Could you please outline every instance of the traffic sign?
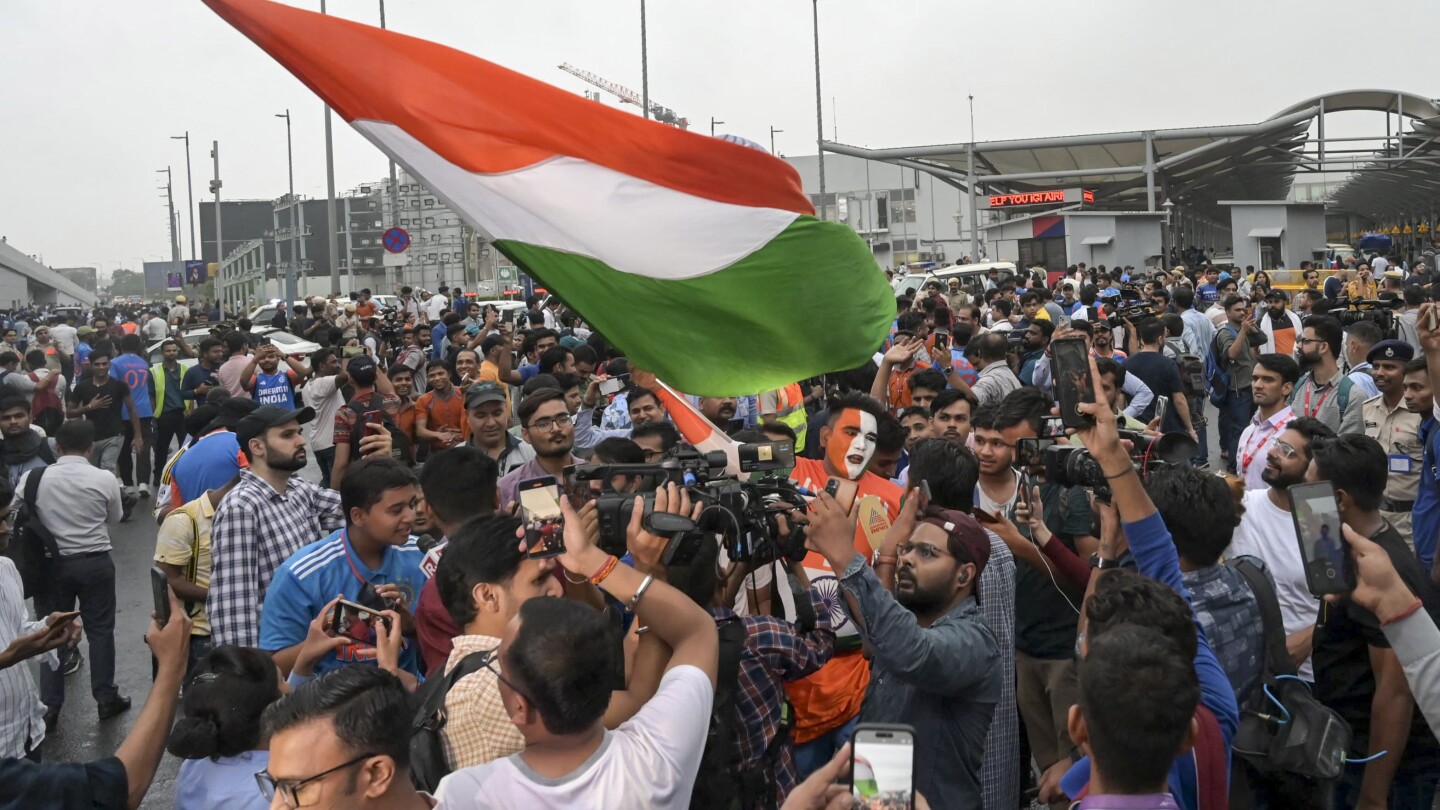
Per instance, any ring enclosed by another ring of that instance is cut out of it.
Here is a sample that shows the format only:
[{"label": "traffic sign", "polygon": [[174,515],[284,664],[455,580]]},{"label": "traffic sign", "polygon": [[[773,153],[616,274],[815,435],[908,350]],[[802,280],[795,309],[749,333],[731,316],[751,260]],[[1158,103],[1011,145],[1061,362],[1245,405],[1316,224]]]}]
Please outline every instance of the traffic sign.
[{"label": "traffic sign", "polygon": [[516,266],[500,266],[496,267],[497,277],[498,281],[506,283],[514,283],[517,277],[516,270]]},{"label": "traffic sign", "polygon": [[405,229],[398,227],[392,227],[384,232],[382,239],[384,248],[391,253],[400,253],[406,250],[410,244],[410,236]]}]

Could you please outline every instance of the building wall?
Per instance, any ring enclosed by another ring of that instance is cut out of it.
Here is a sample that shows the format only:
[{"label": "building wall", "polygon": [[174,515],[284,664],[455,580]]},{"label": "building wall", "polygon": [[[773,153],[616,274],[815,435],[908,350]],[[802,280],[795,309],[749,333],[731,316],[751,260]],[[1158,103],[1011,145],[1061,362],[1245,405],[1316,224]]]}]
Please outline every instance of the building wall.
[{"label": "building wall", "polygon": [[[1320,205],[1289,205],[1277,203],[1273,204],[1230,205],[1235,261],[1236,265],[1270,269],[1282,261],[1287,268],[1297,268],[1302,260],[1314,260],[1317,250],[1323,255],[1326,240],[1324,207]],[[1261,258],[1262,239],[1248,236],[1251,231],[1258,228],[1283,228],[1279,241],[1280,255],[1275,257],[1268,268]]]},{"label": "building wall", "polygon": [[1322,206],[1290,206],[1287,210],[1288,226],[1285,235],[1287,267],[1298,268],[1300,261],[1324,258],[1327,241],[1325,212]]},{"label": "building wall", "polygon": [[[969,253],[967,198],[960,190],[925,173],[887,163],[834,154],[825,155],[827,218],[845,221],[870,243],[878,266],[890,268],[904,262],[907,256],[912,261],[941,261],[953,263]],[[784,157],[799,173],[805,193],[818,205],[819,181],[817,156]]]}]

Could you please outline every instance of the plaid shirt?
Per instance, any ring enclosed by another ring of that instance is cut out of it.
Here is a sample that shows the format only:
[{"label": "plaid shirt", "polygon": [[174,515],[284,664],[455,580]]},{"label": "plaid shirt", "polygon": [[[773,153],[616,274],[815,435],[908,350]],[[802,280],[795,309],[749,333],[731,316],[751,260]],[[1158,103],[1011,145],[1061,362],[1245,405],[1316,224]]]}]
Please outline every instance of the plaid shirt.
[{"label": "plaid shirt", "polygon": [[258,646],[261,606],[274,573],[283,562],[303,546],[345,526],[339,493],[292,475],[288,480],[284,494],[277,493],[267,482],[249,470],[241,470],[239,483],[221,502],[215,512],[211,533],[213,568],[206,606],[212,629],[212,640],[216,645],[227,644]]},{"label": "plaid shirt", "polygon": [[[498,678],[489,668],[482,668],[458,681],[445,697],[444,708],[447,717],[442,736],[447,761],[453,770],[491,762],[521,751],[525,748],[524,738],[509,717],[502,703]],[[501,639],[482,635],[458,635],[453,640],[453,647],[445,667],[446,675],[469,654],[498,648]],[[491,665],[499,666],[498,660]]]},{"label": "plaid shirt", "polygon": [[[742,771],[766,767],[766,753],[779,728],[785,700],[783,683],[807,676],[820,669],[833,655],[834,641],[829,612],[820,593],[812,587],[807,590],[816,618],[814,630],[802,636],[790,622],[767,615],[737,617],[728,607],[711,607],[711,614],[718,623],[738,618],[745,625],[746,637],[740,662],[735,702],[738,719],[733,755]],[[777,753],[774,775],[777,792],[776,805],[782,804],[797,782],[792,747],[788,742]]]},{"label": "plaid shirt", "polygon": [[996,706],[986,740],[980,775],[984,810],[1009,810],[1018,806],[1020,794],[1020,774],[1016,765],[1020,760],[1015,668],[1015,565],[1012,554],[1001,538],[987,530],[990,546],[990,558],[980,577],[979,588],[982,618],[994,635],[1001,670],[1000,699]]}]

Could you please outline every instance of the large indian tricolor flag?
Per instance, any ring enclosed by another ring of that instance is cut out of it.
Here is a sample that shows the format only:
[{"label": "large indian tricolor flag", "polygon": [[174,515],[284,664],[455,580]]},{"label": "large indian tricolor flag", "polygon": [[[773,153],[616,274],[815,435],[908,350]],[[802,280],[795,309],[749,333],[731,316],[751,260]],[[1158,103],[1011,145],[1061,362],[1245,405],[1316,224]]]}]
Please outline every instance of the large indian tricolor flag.
[{"label": "large indian tricolor flag", "polygon": [[749,394],[864,363],[887,336],[893,313],[893,296],[867,245],[845,224],[818,220],[795,172],[787,163],[756,149],[662,125],[591,101],[446,46],[262,0],[205,0],[209,6],[298,77],[366,138],[401,164],[534,279],[558,294],[635,363],[688,393],[707,395]]}]

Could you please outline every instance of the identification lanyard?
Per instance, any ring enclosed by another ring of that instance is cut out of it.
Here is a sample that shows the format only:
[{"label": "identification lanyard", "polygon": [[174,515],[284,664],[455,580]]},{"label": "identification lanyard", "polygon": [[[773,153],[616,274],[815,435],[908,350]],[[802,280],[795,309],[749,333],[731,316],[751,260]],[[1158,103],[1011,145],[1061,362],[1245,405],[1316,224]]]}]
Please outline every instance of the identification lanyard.
[{"label": "identification lanyard", "polygon": [[346,560],[353,574],[362,584],[362,586],[369,586],[373,588],[373,584],[368,580],[362,576],[352,559],[349,553],[350,549],[350,545],[348,541],[348,528],[341,531],[342,537],[342,549],[344,552]]},{"label": "identification lanyard", "polygon": [[1312,387],[1307,387],[1304,406],[1304,416],[1314,418],[1322,408],[1326,399],[1334,389],[1333,387],[1326,390],[1320,397],[1313,411],[1311,408],[1311,395],[1315,389]]}]

